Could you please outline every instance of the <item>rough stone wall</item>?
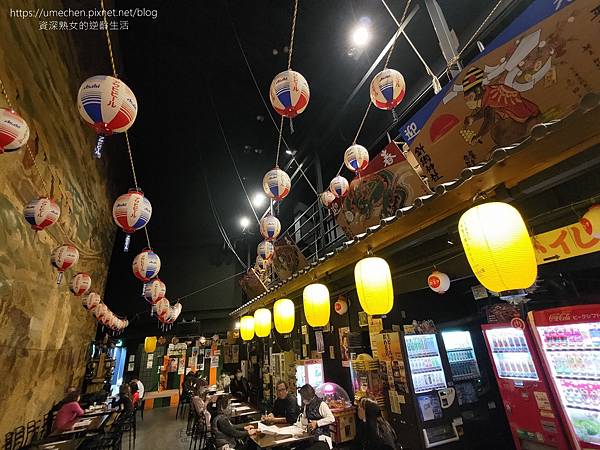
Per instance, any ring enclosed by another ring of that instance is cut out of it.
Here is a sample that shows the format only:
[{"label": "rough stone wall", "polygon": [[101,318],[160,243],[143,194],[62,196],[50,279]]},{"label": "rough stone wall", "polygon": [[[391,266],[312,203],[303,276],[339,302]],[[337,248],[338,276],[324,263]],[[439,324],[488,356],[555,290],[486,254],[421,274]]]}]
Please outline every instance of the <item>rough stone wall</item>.
[{"label": "rough stone wall", "polygon": [[[10,8],[61,7],[55,2],[10,0],[0,2],[0,74],[15,110],[25,118],[31,129],[30,141],[33,158],[25,149],[0,155],[0,378],[0,435],[31,420],[40,418],[63,394],[66,386],[79,386],[85,369],[86,347],[96,334],[96,321],[82,308],[81,299],[69,294],[68,281],[78,271],[86,271],[93,277],[93,290],[103,295],[115,228],[111,218],[112,195],[109,188],[106,161],[96,162],[90,157],[95,134],[81,122],[76,106],[76,94],[82,79],[95,74],[81,69],[75,43],[78,37],[63,31],[39,31],[38,20],[10,18]],[[46,231],[35,233],[24,220],[23,207],[31,199],[44,193],[44,183],[61,208],[60,228],[56,225]],[[61,286],[56,285],[56,272],[49,263],[51,250],[69,239],[79,248],[80,259],[75,268],[67,271]],[[6,99],[0,94],[0,106],[6,106]],[[97,58],[102,61],[107,55],[101,54]],[[97,33],[93,39],[102,39]]]}]

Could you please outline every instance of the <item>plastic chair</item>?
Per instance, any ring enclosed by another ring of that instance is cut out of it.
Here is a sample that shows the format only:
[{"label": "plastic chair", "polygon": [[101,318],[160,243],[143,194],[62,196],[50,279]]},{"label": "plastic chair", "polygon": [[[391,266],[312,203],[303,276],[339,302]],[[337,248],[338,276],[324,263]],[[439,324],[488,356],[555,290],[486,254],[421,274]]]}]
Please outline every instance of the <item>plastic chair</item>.
[{"label": "plastic chair", "polygon": [[143,422],[144,414],[145,405],[145,401],[143,398],[142,400],[138,402],[138,404],[136,408],[136,412],[139,411],[142,420]]},{"label": "plastic chair", "polygon": [[177,406],[176,417],[176,421],[178,417],[181,409],[181,413],[183,416],[186,406],[189,408],[191,403],[191,400],[192,396],[190,392],[184,389],[182,389],[182,391],[179,397],[178,408]]}]

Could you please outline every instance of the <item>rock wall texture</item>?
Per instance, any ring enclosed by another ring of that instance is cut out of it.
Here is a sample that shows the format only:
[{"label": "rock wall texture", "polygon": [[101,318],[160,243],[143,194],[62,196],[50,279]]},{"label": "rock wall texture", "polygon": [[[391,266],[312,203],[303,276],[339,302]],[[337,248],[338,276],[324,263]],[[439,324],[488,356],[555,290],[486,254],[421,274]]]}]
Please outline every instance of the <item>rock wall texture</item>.
[{"label": "rock wall texture", "polygon": [[[111,215],[113,193],[108,183],[106,161],[96,162],[90,157],[95,134],[81,122],[76,106],[76,95],[80,83],[94,72],[80,68],[78,51],[85,33],[75,35],[62,31],[40,31],[38,20],[11,18],[10,9],[33,7],[30,2],[11,0],[0,3],[0,27],[2,38],[0,49],[0,75],[15,110],[25,118],[31,128],[30,153],[25,149],[0,155],[0,362],[0,435],[30,420],[41,418],[56,400],[61,399],[67,385],[80,386],[85,367],[87,346],[96,334],[96,321],[82,308],[81,299],[70,294],[67,283],[77,271],[87,271],[93,278],[93,291],[103,294],[115,230]],[[38,233],[30,229],[23,216],[24,206],[33,198],[45,193],[46,188],[59,204],[62,212],[59,225]],[[56,272],[49,263],[52,248],[71,240],[79,248],[80,260],[76,267],[66,272],[61,286],[56,285]],[[61,8],[58,2],[37,1],[35,7]],[[0,95],[0,106],[7,106],[4,96]],[[96,57],[103,61],[108,57],[103,52]],[[102,36],[97,33],[92,38],[101,42]]]}]

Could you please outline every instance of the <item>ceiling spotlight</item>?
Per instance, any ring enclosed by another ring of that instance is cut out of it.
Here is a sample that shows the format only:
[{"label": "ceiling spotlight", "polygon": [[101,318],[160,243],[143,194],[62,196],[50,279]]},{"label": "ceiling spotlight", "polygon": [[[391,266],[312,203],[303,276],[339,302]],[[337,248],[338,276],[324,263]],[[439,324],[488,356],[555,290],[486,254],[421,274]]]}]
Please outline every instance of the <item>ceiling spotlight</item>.
[{"label": "ceiling spotlight", "polygon": [[291,156],[295,156],[296,152],[295,150],[287,149],[285,152],[286,154]]},{"label": "ceiling spotlight", "polygon": [[262,207],[266,199],[266,197],[263,193],[257,192],[253,197],[252,202],[255,207]]},{"label": "ceiling spotlight", "polygon": [[244,216],[244,217],[241,218],[239,223],[243,230],[247,229],[250,224],[250,222],[249,218]]},{"label": "ceiling spotlight", "polygon": [[371,37],[371,33],[367,27],[363,25],[358,25],[360,26],[355,27],[352,32],[351,39],[353,44],[358,47],[365,47],[369,42]]}]

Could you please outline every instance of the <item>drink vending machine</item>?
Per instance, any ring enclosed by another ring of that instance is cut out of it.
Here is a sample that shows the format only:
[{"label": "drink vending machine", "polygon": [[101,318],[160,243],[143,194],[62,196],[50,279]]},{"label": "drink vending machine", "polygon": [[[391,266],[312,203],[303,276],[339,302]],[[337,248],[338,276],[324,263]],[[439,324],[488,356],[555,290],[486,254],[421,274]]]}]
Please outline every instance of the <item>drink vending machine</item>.
[{"label": "drink vending machine", "polygon": [[551,388],[557,401],[561,418],[573,449],[600,449],[600,304],[565,307],[530,312],[528,318],[540,352],[542,361],[547,373]]},{"label": "drink vending machine", "polygon": [[552,392],[539,358],[535,350],[535,344],[524,322],[520,319],[513,319],[512,323],[502,323],[482,325],[485,340],[492,362],[512,435],[517,450],[534,448],[539,449],[557,449],[564,450],[571,449],[567,441]]}]

